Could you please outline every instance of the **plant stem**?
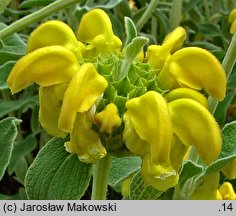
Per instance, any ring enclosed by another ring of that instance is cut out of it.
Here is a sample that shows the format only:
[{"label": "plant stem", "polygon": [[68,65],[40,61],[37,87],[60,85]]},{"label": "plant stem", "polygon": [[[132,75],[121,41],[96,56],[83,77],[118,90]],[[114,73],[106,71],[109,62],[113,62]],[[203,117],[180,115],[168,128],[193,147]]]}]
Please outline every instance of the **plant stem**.
[{"label": "plant stem", "polygon": [[[227,79],[228,79],[231,73],[233,68],[236,61],[236,33],[235,33],[232,38],[231,42],[228,48],[225,56],[223,60],[222,65],[225,71]],[[213,115],[217,107],[218,103],[218,101],[210,96],[209,96],[208,100],[209,106],[209,110]]]},{"label": "plant stem", "polygon": [[93,176],[92,196],[92,200],[106,200],[107,190],[108,180],[111,162],[112,157],[109,155],[106,156],[106,157],[100,160],[95,164]]},{"label": "plant stem", "polygon": [[178,26],[179,26],[181,18],[182,10],[182,0],[173,0],[171,9],[170,14],[170,21],[171,29],[173,29],[177,27]]},{"label": "plant stem", "polygon": [[147,21],[152,15],[152,14],[156,8],[157,5],[159,1],[157,0],[151,0],[151,1],[147,8],[140,19],[139,20],[136,25],[137,30],[140,31]]},{"label": "plant stem", "polygon": [[157,20],[155,16],[152,16],[151,29],[151,33],[154,38],[157,38]]},{"label": "plant stem", "polygon": [[11,35],[12,34],[20,31],[31,24],[41,20],[42,19],[60,10],[69,6],[77,3],[81,1],[79,0],[57,0],[49,5],[17,21],[13,23],[9,26],[5,28],[0,31],[0,39],[3,39]]}]

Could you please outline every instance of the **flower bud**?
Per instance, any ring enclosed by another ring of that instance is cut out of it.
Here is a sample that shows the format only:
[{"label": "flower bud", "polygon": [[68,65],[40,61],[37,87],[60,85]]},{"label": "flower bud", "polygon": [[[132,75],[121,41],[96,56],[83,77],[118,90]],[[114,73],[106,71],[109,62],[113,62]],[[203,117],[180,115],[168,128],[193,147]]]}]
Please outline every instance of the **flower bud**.
[{"label": "flower bud", "polygon": [[100,132],[112,133],[112,131],[116,128],[118,128],[121,124],[121,119],[119,116],[118,110],[115,104],[111,103],[107,105],[104,110],[96,114],[95,118],[98,123],[100,124]]},{"label": "flower bud", "polygon": [[82,18],[78,29],[78,38],[80,41],[85,42],[89,44],[86,48],[88,57],[91,57],[101,53],[119,51],[122,44],[122,43],[118,37],[114,35],[112,28],[112,25],[108,15],[102,10],[100,9],[93,9],[85,14]]},{"label": "flower bud", "polygon": [[220,186],[219,190],[219,194],[220,193],[223,200],[236,200],[236,195],[234,191],[233,186],[232,187],[231,183],[227,182],[225,182]]},{"label": "flower bud", "polygon": [[159,45],[152,45],[148,47],[147,56],[148,62],[152,68],[161,69],[169,56],[183,45],[183,43],[186,38],[186,34],[185,30],[181,27],[178,27],[175,29],[165,37],[163,44],[161,46]]},{"label": "flower bud", "polygon": [[77,59],[73,53],[69,50],[63,47],[59,46],[50,46],[35,50],[35,51],[28,54],[20,59],[14,66],[7,80],[9,88],[10,88],[13,94],[18,92],[27,87],[33,82],[37,83],[39,85],[44,86],[48,86],[68,82],[72,79],[73,75],[78,71],[79,65]]}]

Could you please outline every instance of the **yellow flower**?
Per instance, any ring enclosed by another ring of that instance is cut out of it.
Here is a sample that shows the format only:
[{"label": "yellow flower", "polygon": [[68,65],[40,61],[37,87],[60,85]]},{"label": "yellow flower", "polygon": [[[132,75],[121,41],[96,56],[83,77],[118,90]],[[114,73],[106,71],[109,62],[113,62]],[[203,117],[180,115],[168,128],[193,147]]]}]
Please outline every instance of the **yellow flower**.
[{"label": "yellow flower", "polygon": [[198,102],[202,105],[207,108],[208,107],[208,103],[207,99],[204,95],[197,91],[189,88],[177,88],[172,90],[165,95],[165,99],[166,98],[168,102],[170,102],[177,99],[183,98],[187,98],[192,99]]},{"label": "yellow flower", "polygon": [[[172,124],[169,113],[166,101],[162,96],[162,95],[154,91],[150,91],[137,98],[130,99],[126,104],[127,109],[126,114],[131,122],[133,127],[140,139],[147,142],[150,147],[151,160],[156,164],[165,164],[169,162],[169,157],[172,139],[173,131]],[[135,143],[132,144],[135,145]]]},{"label": "yellow flower", "polygon": [[136,132],[127,112],[123,116],[124,125],[123,138],[127,148],[133,153],[142,157],[149,153],[149,146],[148,142],[141,139]]},{"label": "yellow flower", "polygon": [[146,185],[150,185],[157,189],[158,190],[162,191],[166,191],[168,189],[177,185],[179,178],[179,177],[178,173],[174,170],[170,164],[162,165],[155,165],[152,161],[149,155],[146,155],[143,159],[142,161],[141,172],[144,182]]},{"label": "yellow flower", "polygon": [[189,148],[190,147],[188,147],[182,143],[180,139],[174,134],[171,146],[170,155],[170,161],[171,163],[173,168],[177,171],[179,171],[182,165],[182,163],[187,152]]},{"label": "yellow flower", "polygon": [[229,179],[235,179],[236,177],[236,158],[234,159],[224,166],[222,170],[223,174]]},{"label": "yellow flower", "polygon": [[57,20],[51,20],[53,21],[48,21],[42,24],[31,33],[27,44],[27,51],[28,53],[40,48],[48,46],[57,45],[62,46],[72,51],[76,56],[79,60],[82,60],[82,52],[84,51],[85,47],[82,43],[78,41],[74,33],[69,26],[62,22]]},{"label": "yellow flower", "polygon": [[121,124],[121,118],[119,117],[118,110],[115,104],[111,103],[107,105],[104,110],[96,114],[95,118],[96,118],[97,123],[101,124],[100,125],[100,132],[112,133],[112,131],[116,128],[118,128]]},{"label": "yellow flower", "polygon": [[130,193],[130,184],[131,186],[132,179],[134,176],[134,174],[129,175],[126,179],[125,178],[122,182],[122,184],[121,188],[122,186],[121,190],[122,196],[127,197],[129,197]]},{"label": "yellow flower", "polygon": [[161,69],[163,66],[167,58],[183,45],[183,43],[186,38],[186,34],[185,30],[181,27],[178,27],[175,29],[165,37],[164,41],[162,45],[152,45],[148,47],[147,56],[147,61],[150,65],[152,67],[157,69]]},{"label": "yellow flower", "polygon": [[171,56],[167,60],[158,77],[159,82],[162,87],[169,90],[180,87],[186,87],[198,90],[204,89],[209,95],[219,100],[223,100],[226,90],[226,76],[223,68],[219,61],[216,58],[216,57],[206,50],[201,48],[195,47],[188,47],[177,51]]},{"label": "yellow flower", "polygon": [[214,172],[204,176],[202,180],[202,182],[195,190],[191,196],[190,199],[195,200],[215,200],[217,197],[217,190],[219,182],[219,177],[220,179],[219,172]]},{"label": "yellow flower", "polygon": [[169,102],[168,106],[173,124],[174,132],[179,139],[180,139],[182,143],[188,146],[194,145],[196,147],[197,151],[206,164],[209,164],[215,160],[219,155],[221,148],[222,144],[221,133],[220,129],[214,118],[207,109],[197,102],[195,100],[182,98],[183,99],[179,99]]},{"label": "yellow flower", "polygon": [[86,49],[85,56],[90,57],[92,57],[101,53],[111,52],[115,52],[120,51],[120,48],[122,44],[121,40],[116,36],[114,34],[112,29],[112,25],[108,15],[102,10],[100,9],[93,9],[85,14],[82,18],[78,29],[78,38],[81,42],[85,42],[89,44],[86,47]]},{"label": "yellow flower", "polygon": [[53,136],[59,137],[63,137],[67,134],[60,129],[59,130],[58,123],[59,117],[64,94],[65,91],[68,85],[68,83],[61,83],[63,84],[51,85],[53,86],[43,87],[41,86],[39,89],[39,105],[40,103],[39,110],[39,120],[42,126],[47,132],[49,134]]},{"label": "yellow flower", "polygon": [[36,50],[28,54],[20,59],[14,66],[7,80],[9,88],[10,88],[13,94],[18,92],[27,87],[33,82],[34,82],[41,86],[49,86],[62,83],[69,82],[73,76],[79,69],[79,65],[77,59],[73,53],[69,50],[63,47],[59,46],[47,46],[49,47],[44,47]]},{"label": "yellow flower", "polygon": [[67,89],[65,92],[61,109],[59,120],[59,128],[66,132],[70,132],[73,130],[74,124],[77,114],[88,111],[95,103],[98,98],[102,95],[106,88],[107,88],[108,84],[105,78],[98,73],[92,63],[84,63],[78,72],[73,78],[69,84]]},{"label": "yellow flower", "polygon": [[98,160],[106,156],[106,150],[101,143],[99,136],[92,128],[92,126],[93,122],[92,117],[89,111],[81,113],[78,113],[74,122],[73,129],[71,133],[70,140],[70,141],[65,143],[66,150],[71,153],[73,153],[77,154],[80,161],[87,163],[94,163]]},{"label": "yellow flower", "polygon": [[220,195],[218,195],[218,199],[227,200],[236,200],[236,195],[234,191],[233,186],[232,187],[231,183],[227,182],[224,182],[220,187],[218,190],[218,191]]},{"label": "yellow flower", "polygon": [[232,34],[236,32],[236,8],[234,9],[230,12],[229,19],[229,23],[231,23],[230,32],[231,34],[232,32]]}]

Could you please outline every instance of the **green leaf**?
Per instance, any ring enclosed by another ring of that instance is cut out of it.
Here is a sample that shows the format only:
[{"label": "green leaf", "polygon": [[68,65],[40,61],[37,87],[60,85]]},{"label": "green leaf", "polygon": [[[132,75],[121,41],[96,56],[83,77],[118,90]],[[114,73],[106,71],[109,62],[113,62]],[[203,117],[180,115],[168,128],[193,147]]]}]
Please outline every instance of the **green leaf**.
[{"label": "green leaf", "polygon": [[209,23],[203,23],[199,25],[199,29],[201,33],[208,37],[217,37],[222,35],[220,30],[216,27],[217,26]]},{"label": "green leaf", "polygon": [[155,12],[154,10],[154,16],[156,17],[158,25],[160,26],[160,31],[156,32],[156,37],[157,43],[162,43],[166,35],[170,32],[171,28],[169,20],[169,17],[165,14],[167,13],[163,13],[163,10],[158,8],[158,6]]},{"label": "green leaf", "polygon": [[36,134],[39,133],[42,128],[41,129],[39,118],[39,106],[34,106],[32,109],[31,120],[30,124],[32,132],[34,133],[32,134]]},{"label": "green leaf", "polygon": [[229,161],[236,157],[236,121],[230,123],[225,125],[226,126],[222,129],[223,143],[223,144],[220,156],[219,157],[213,164],[206,168],[205,173],[206,174],[212,173],[213,172],[218,171],[224,167]]},{"label": "green leaf", "polygon": [[143,183],[142,177],[140,171],[136,173],[132,179],[130,187],[130,199],[133,200],[155,200],[164,192],[160,191],[159,191],[151,186],[145,186],[144,181]]},{"label": "green leaf", "polygon": [[197,164],[192,161],[188,160],[184,162],[182,169],[180,174],[179,183],[180,186],[184,184],[187,180],[201,173],[202,173],[203,169],[203,166]]},{"label": "green leaf", "polygon": [[227,86],[231,89],[236,89],[235,82],[236,84],[236,64],[235,64],[229,77],[228,80]]},{"label": "green leaf", "polygon": [[[17,60],[25,54],[26,46],[26,45],[22,39],[16,34],[11,35],[13,36],[8,37],[1,42],[3,42],[3,46],[0,50],[0,57],[1,55],[0,61],[0,65],[5,63],[9,61],[15,61]],[[6,25],[2,23],[0,23],[0,30],[6,27]]]},{"label": "green leaf", "polygon": [[140,167],[141,161],[140,157],[132,156],[130,157],[125,157],[117,158],[113,158],[112,161],[109,177],[109,184],[112,186],[114,186],[122,181],[130,175],[137,171]]},{"label": "green leaf", "polygon": [[20,158],[15,165],[15,171],[16,177],[13,178],[16,180],[23,185],[24,185],[24,181],[26,173],[27,173],[28,167],[28,163],[26,159],[24,158]]},{"label": "green leaf", "polygon": [[0,66],[0,90],[3,90],[8,89],[7,80],[8,77],[10,72],[13,67],[15,63],[15,61],[10,61],[8,62],[7,62],[4,64]]},{"label": "green leaf", "polygon": [[24,188],[20,188],[18,193],[10,196],[2,194],[0,194],[0,200],[27,200],[27,196],[26,196]]},{"label": "green leaf", "polygon": [[222,126],[225,124],[226,118],[227,110],[236,94],[236,89],[231,91],[226,95],[226,96],[223,101],[219,102],[219,103],[215,112],[214,115],[219,125]]},{"label": "green leaf", "polygon": [[64,143],[67,139],[62,139],[54,138],[47,143],[41,150],[28,170],[25,182],[26,192],[29,199],[62,199],[66,200],[75,199],[80,199],[83,195],[88,187],[91,176],[91,164],[87,164],[80,162],[77,156],[69,153],[65,151]]},{"label": "green leaf", "polygon": [[1,180],[4,174],[6,168],[10,160],[13,148],[13,143],[16,137],[17,133],[17,126],[21,121],[21,120],[11,117],[10,117],[0,121],[0,150],[1,148],[0,155],[0,180]]},{"label": "green leaf", "polygon": [[121,3],[115,7],[113,11],[114,11],[114,14],[117,18],[119,20],[123,23],[124,17],[132,17],[132,15],[133,15],[128,1],[121,1]]},{"label": "green leaf", "polygon": [[29,135],[27,138],[20,142],[15,144],[13,149],[11,159],[8,166],[8,171],[10,175],[13,173],[16,163],[22,158],[23,158],[32,151],[36,148],[37,143],[35,137],[33,135]]},{"label": "green leaf", "polygon": [[115,7],[123,1],[124,0],[109,0],[103,3],[99,3],[95,4],[90,8],[100,8],[107,9],[111,9]]},{"label": "green leaf", "polygon": [[4,45],[2,40],[0,38],[0,49],[2,49]]},{"label": "green leaf", "polygon": [[144,44],[145,46],[148,42],[148,39],[144,37],[140,36],[138,37],[137,37],[133,39],[132,40],[126,48],[125,51],[125,60],[127,60],[129,62],[133,62],[138,54],[142,51]]},{"label": "green leaf", "polygon": [[125,46],[128,46],[131,42],[133,39],[137,37],[137,31],[135,25],[132,20],[128,17],[126,17],[124,18],[125,24],[125,28],[127,40],[126,41]]},{"label": "green leaf", "polygon": [[193,1],[183,2],[183,11],[186,12],[187,12],[193,8],[196,8],[199,2],[201,2],[201,0],[195,0]]},{"label": "green leaf", "polygon": [[135,59],[137,55],[141,52],[145,44],[146,45],[148,43],[148,39],[144,37],[140,36],[135,38],[134,38],[125,49],[125,54],[124,61],[122,65],[120,76],[120,80],[127,76],[128,73],[132,63]]},{"label": "green leaf", "polygon": [[36,104],[38,104],[38,96],[31,96],[33,97],[28,97],[22,98],[18,100],[11,100],[7,101],[3,100],[0,100],[1,105],[0,108],[0,117],[1,117],[9,113],[17,110],[22,108],[27,105],[31,103]]},{"label": "green leaf", "polygon": [[23,1],[20,5],[20,7],[21,9],[26,8],[30,8],[34,7],[45,6],[55,1],[56,0],[27,0]]},{"label": "green leaf", "polygon": [[204,169],[203,166],[200,165],[190,160],[186,160],[188,161],[184,161],[182,169],[180,174],[179,181],[179,182],[175,188],[175,199],[185,199],[189,197],[190,193],[194,190],[193,185],[193,180],[198,177],[202,174]]}]

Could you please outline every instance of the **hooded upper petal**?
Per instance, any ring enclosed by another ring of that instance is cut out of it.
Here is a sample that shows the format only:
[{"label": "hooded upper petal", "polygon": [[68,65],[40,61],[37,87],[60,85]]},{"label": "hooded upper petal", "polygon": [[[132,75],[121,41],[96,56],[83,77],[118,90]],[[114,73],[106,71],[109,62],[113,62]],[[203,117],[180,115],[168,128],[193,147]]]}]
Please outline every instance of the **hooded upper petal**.
[{"label": "hooded upper petal", "polygon": [[33,81],[39,85],[44,86],[48,86],[68,82],[72,79],[73,75],[78,71],[79,65],[76,56],[69,50],[63,47],[59,46],[47,46],[49,47],[44,47],[36,50],[28,54],[20,59],[14,66],[7,80],[9,88],[11,89],[12,93],[16,93],[29,86]]},{"label": "hooded upper petal", "polygon": [[107,88],[108,84],[105,78],[98,73],[92,63],[86,63],[81,66],[79,71],[75,75],[69,84],[64,96],[61,110],[59,120],[59,127],[66,132],[70,132],[72,131],[75,119],[78,112],[84,112],[89,110],[100,96],[102,95],[106,88]]},{"label": "hooded upper petal", "polygon": [[194,100],[190,99],[178,99],[168,103],[168,104],[173,124],[174,132],[181,141],[183,143],[187,146],[195,145],[197,151],[206,164],[209,164],[216,159],[219,155],[221,149],[222,143],[221,132],[219,127],[213,116],[212,116],[208,110],[199,103]]},{"label": "hooded upper petal", "polygon": [[155,164],[166,164],[169,160],[169,156],[172,139],[173,130],[171,121],[166,101],[162,96],[162,95],[154,91],[150,91],[139,97],[131,99],[126,103],[127,110],[127,114],[129,117],[136,132],[141,139],[147,142],[150,146],[150,150],[151,158]]},{"label": "hooded upper petal", "polygon": [[60,21],[56,20],[52,20],[46,22],[42,24],[31,33],[27,44],[27,52],[31,52],[35,50],[43,47],[55,45],[59,45],[69,49],[70,50],[76,55],[78,59],[82,59],[82,53],[85,48],[83,44],[77,40],[77,39],[74,33],[70,27],[66,24]]},{"label": "hooded upper petal", "polygon": [[165,65],[158,76],[159,81],[161,86],[167,89],[172,89],[175,87],[187,87],[199,90],[203,89],[210,95],[215,98],[219,100],[223,100],[226,90],[226,77],[225,72],[222,66],[215,56],[208,51],[204,49],[196,47],[188,47],[180,50],[174,53],[167,61]]}]

